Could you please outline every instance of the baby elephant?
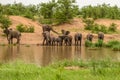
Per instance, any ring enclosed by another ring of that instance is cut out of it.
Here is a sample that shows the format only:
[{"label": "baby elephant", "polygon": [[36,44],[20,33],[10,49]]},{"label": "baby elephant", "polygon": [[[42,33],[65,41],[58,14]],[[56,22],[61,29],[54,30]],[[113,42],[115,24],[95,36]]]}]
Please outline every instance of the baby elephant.
[{"label": "baby elephant", "polygon": [[104,40],[104,33],[103,32],[99,32],[98,35],[98,40]]},{"label": "baby elephant", "polygon": [[63,40],[59,35],[56,39],[57,46],[62,46]]},{"label": "baby elephant", "polygon": [[80,45],[81,47],[82,38],[82,34],[81,33],[77,33],[74,35],[75,45],[78,45],[80,41]]},{"label": "baby elephant", "polygon": [[87,33],[87,40],[92,42],[93,36],[90,32],[88,35]]},{"label": "baby elephant", "polygon": [[50,36],[50,45],[55,46],[56,38],[55,36]]},{"label": "baby elephant", "polygon": [[67,35],[64,39],[64,42],[66,46],[71,46],[72,44],[72,36],[71,35]]},{"label": "baby elephant", "polygon": [[5,29],[3,32],[7,35],[7,39],[9,44],[13,44],[13,38],[16,38],[17,40],[17,44],[21,43],[20,42],[20,38],[21,34],[19,31],[17,31],[10,29]]}]

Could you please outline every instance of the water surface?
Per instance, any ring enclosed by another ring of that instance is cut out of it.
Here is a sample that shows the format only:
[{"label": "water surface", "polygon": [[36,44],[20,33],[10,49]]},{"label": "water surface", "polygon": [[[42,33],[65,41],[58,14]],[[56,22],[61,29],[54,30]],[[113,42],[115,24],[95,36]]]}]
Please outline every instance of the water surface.
[{"label": "water surface", "polygon": [[22,60],[28,63],[33,63],[43,66],[47,65],[55,61],[64,60],[64,59],[71,60],[89,60],[94,59],[96,60],[108,58],[114,60],[120,61],[120,52],[118,51],[113,51],[110,49],[105,48],[95,49],[89,49],[84,47],[76,46],[40,46],[32,45],[28,46],[24,45],[17,45],[15,46],[0,46],[0,62],[7,62],[11,61]]}]

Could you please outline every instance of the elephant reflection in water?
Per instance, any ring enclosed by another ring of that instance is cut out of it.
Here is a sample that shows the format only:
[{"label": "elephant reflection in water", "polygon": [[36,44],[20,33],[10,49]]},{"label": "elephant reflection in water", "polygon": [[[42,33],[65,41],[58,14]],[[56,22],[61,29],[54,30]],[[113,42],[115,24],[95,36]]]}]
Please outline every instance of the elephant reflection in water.
[{"label": "elephant reflection in water", "polygon": [[61,60],[68,59],[68,60],[72,59],[73,55],[72,57],[72,47],[70,46],[58,46],[54,49],[56,49],[56,54],[57,60]]},{"label": "elephant reflection in water", "polygon": [[51,61],[52,59],[51,60],[52,57],[51,56],[53,51],[54,53],[53,49],[54,51],[53,47],[49,46],[43,46],[42,49],[43,47],[43,51],[42,62],[42,66],[48,65]]},{"label": "elephant reflection in water", "polygon": [[72,57],[72,47],[70,46],[43,46],[43,48],[42,46],[43,50],[42,63],[43,66],[50,64],[50,63],[55,61],[58,60],[70,59],[68,60],[72,59],[73,55]]},{"label": "elephant reflection in water", "polygon": [[74,53],[75,58],[80,59],[81,58],[82,50],[81,52],[81,47],[79,46],[75,46]]},{"label": "elephant reflection in water", "polygon": [[7,61],[12,60],[16,58],[17,58],[17,54],[18,54],[20,50],[20,46],[18,45],[14,46],[12,45],[8,45],[6,48],[5,52],[3,53],[5,53],[4,56],[4,61]]}]

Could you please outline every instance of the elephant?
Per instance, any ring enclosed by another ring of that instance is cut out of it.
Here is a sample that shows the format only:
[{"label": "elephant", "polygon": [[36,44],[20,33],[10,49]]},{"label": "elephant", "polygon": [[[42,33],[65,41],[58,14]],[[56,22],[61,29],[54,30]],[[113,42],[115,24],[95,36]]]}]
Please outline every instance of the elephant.
[{"label": "elephant", "polygon": [[64,39],[64,42],[67,47],[68,45],[71,46],[72,44],[72,36],[71,35],[67,35]]},{"label": "elephant", "polygon": [[57,44],[57,46],[60,45],[58,46],[62,46],[63,40],[63,38],[59,36],[55,39],[55,40]]},{"label": "elephant", "polygon": [[55,36],[50,36],[50,45],[55,46],[56,38]]},{"label": "elephant", "polygon": [[57,34],[60,34],[54,30],[53,29],[51,26],[47,25],[43,25],[42,28],[43,32],[47,31],[50,32],[51,31]]},{"label": "elephant", "polygon": [[3,32],[7,35],[7,39],[9,44],[13,44],[13,38],[16,38],[17,40],[17,44],[21,43],[20,42],[21,33],[18,31],[6,28],[6,30],[5,28]]},{"label": "elephant", "polygon": [[98,35],[98,40],[104,40],[104,33],[103,32],[99,32]]},{"label": "elephant", "polygon": [[80,45],[81,47],[82,38],[82,34],[81,33],[77,33],[74,35],[75,45],[78,45],[80,41]]},{"label": "elephant", "polygon": [[90,33],[88,34],[87,35],[87,40],[92,42],[93,36],[94,35]]},{"label": "elephant", "polygon": [[67,31],[63,29],[61,31],[63,35],[69,35],[70,33],[70,31]]},{"label": "elephant", "polygon": [[[45,45],[51,45],[51,44],[50,40],[51,42],[50,33],[49,31],[46,31],[42,33],[43,37],[43,45],[47,44]],[[46,44],[45,42],[46,40]]]}]

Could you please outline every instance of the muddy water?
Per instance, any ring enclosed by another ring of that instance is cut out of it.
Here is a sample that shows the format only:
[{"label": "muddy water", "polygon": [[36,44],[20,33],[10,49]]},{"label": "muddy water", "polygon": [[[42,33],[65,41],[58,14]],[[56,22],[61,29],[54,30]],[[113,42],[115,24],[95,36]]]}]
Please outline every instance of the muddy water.
[{"label": "muddy water", "polygon": [[86,60],[95,59],[95,60],[99,59],[110,58],[110,59],[120,61],[120,52],[113,51],[110,49],[105,48],[95,49],[91,49],[93,50],[84,47],[74,46],[71,47],[71,46],[43,46],[30,45],[30,46],[21,45],[19,46],[0,46],[0,62],[7,62],[11,61],[22,60],[28,63],[33,63],[43,66],[47,65],[54,61],[63,60],[65,59],[70,60],[75,60],[77,59],[82,60]]}]

